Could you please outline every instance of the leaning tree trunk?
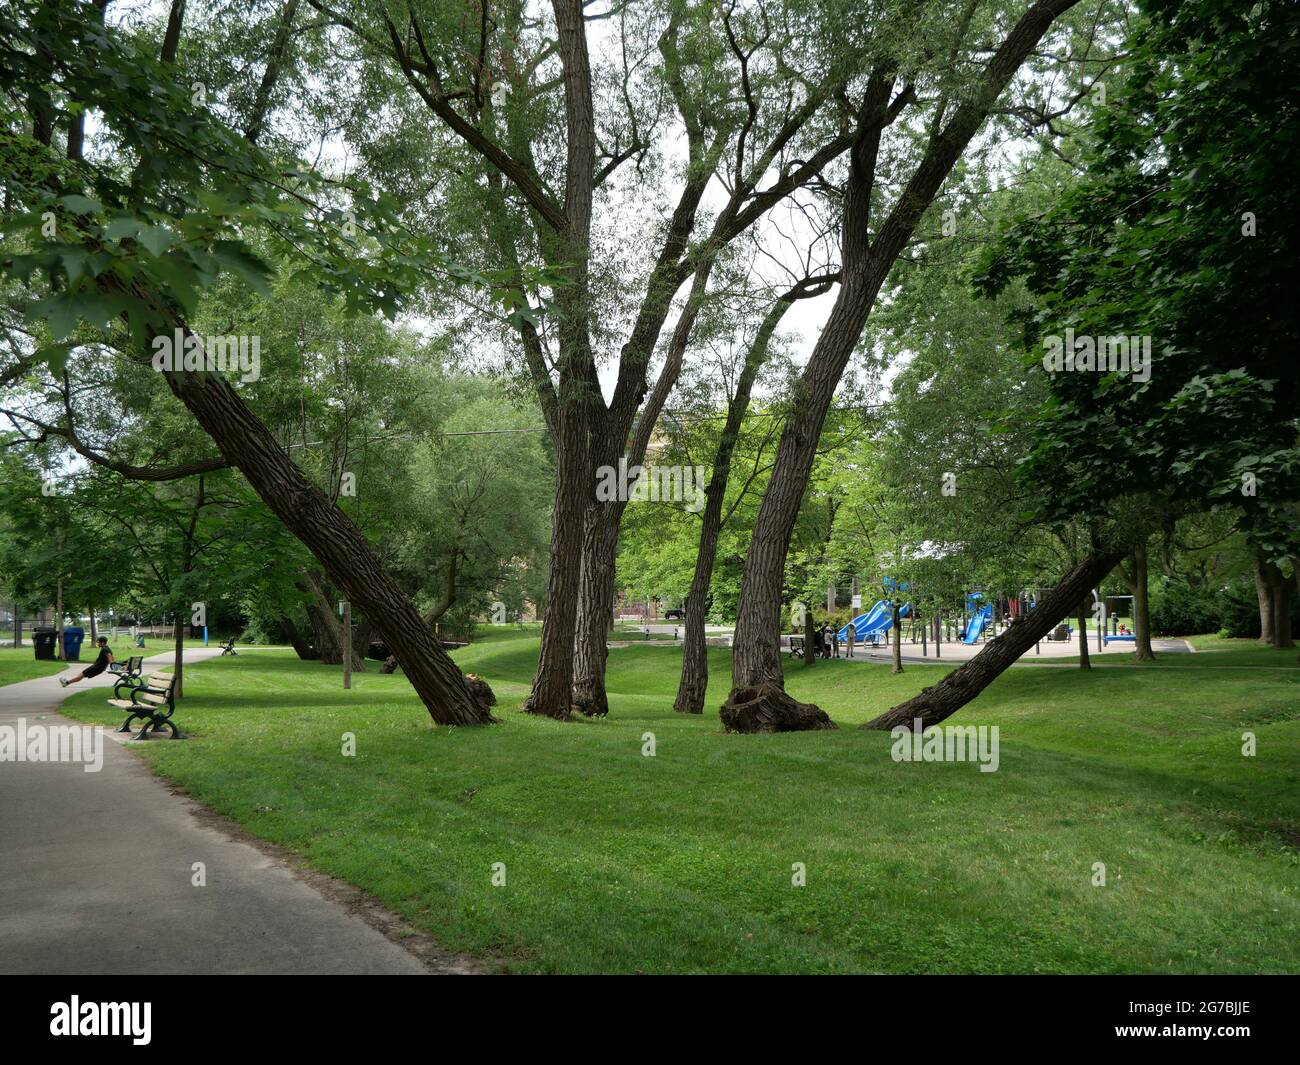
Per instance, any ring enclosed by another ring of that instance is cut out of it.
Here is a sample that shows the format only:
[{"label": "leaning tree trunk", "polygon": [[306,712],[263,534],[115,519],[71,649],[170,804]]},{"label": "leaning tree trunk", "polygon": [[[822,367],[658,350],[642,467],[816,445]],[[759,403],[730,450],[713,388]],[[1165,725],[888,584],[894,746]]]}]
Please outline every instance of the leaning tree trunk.
[{"label": "leaning tree trunk", "polygon": [[713,466],[705,493],[705,505],[701,518],[701,530],[694,573],[686,607],[686,620],[682,675],[674,708],[679,712],[701,714],[706,696],[708,677],[707,641],[705,632],[706,602],[710,588],[723,519],[723,510],[733,456],[758,373],[766,361],[772,336],[792,304],[795,292],[793,288],[767,312],[748,351],[732,397],[728,404],[727,416],[715,452]]},{"label": "leaning tree trunk", "polygon": [[[323,664],[342,665],[344,642],[342,624],[336,614],[336,609],[324,592],[319,575],[306,571],[297,586],[309,596],[306,608],[312,626],[319,659]],[[360,672],[365,671],[364,654],[353,640],[352,649],[352,670]]]},{"label": "leaning tree trunk", "polygon": [[[1074,0],[1042,0],[1029,7],[995,50],[979,80],[928,145],[889,213],[879,224],[870,216],[881,135],[904,94],[891,101],[894,80],[878,69],[868,81],[850,155],[841,226],[841,286],[823,330],[800,377],[752,538],[742,583],[733,658],[733,692],[723,712],[737,700],[750,709],[732,716],[731,727],[818,728],[826,727],[830,720],[816,707],[796,703],[784,694],[779,658],[780,595],[789,544],[828,408],[884,279],[948,175],[1014,75],[1059,14],[1073,6]],[[767,709],[754,709],[764,698],[772,705]]]},{"label": "leaning tree trunk", "polygon": [[339,665],[342,661],[341,635],[336,627],[329,624],[331,614],[316,603],[309,603],[306,608],[313,633],[313,640],[318,652],[316,658],[324,664]]},{"label": "leaning tree trunk", "polygon": [[1155,657],[1151,642],[1151,631],[1149,597],[1149,572],[1147,546],[1144,538],[1135,545],[1132,557],[1132,583],[1131,590],[1134,606],[1134,628],[1136,661],[1154,661]]},{"label": "leaning tree trunk", "polygon": [[494,720],[488,705],[471,692],[463,676],[422,621],[415,606],[391,578],[356,525],[322,492],[310,484],[257,416],[248,408],[233,385],[218,373],[166,372],[168,384],[231,463],[239,468],[259,496],[295,536],[315,555],[335,585],[342,589],[354,606],[374,623],[436,723],[447,725],[485,724]]},{"label": "leaning tree trunk", "polygon": [[913,728],[919,718],[922,730],[943,721],[974,699],[1003,672],[1031,648],[1073,611],[1092,587],[1097,586],[1123,556],[1118,552],[1100,552],[1087,558],[1072,571],[1027,614],[1024,621],[1010,627],[997,637],[987,642],[979,653],[931,687],[862,726],[869,729]]},{"label": "leaning tree trunk", "polygon": [[[779,655],[781,599],[786,555],[829,403],[848,357],[856,343],[878,284],[867,289],[847,283],[842,289],[804,375],[797,402],[781,438],[775,464],[751,539],[742,583],[733,650],[732,689],[767,688],[784,689]],[[820,727],[819,711],[805,715],[810,728]],[[801,720],[798,711],[788,710],[783,718],[793,723]]]},{"label": "leaning tree trunk", "polygon": [[301,660],[314,660],[319,659],[319,654],[313,651],[303,639],[294,621],[290,618],[284,617],[280,621],[281,630],[286,640]]}]

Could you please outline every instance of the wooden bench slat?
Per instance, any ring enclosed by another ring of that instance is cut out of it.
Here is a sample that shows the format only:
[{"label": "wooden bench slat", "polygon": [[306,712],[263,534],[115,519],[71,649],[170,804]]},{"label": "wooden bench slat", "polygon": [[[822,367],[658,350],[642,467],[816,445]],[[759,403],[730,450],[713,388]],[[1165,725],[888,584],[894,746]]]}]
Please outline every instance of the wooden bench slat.
[{"label": "wooden bench slat", "polygon": [[145,692],[141,692],[138,700],[142,702],[147,702],[154,705],[164,705],[168,702],[165,697]]},{"label": "wooden bench slat", "polygon": [[119,708],[128,709],[134,709],[137,704],[133,704],[130,700],[118,699],[107,699],[108,704]]}]

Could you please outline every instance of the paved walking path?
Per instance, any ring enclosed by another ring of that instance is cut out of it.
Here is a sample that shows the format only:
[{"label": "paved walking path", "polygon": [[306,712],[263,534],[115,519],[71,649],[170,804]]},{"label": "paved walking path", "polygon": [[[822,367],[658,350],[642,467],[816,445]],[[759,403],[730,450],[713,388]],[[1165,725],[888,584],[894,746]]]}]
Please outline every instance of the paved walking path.
[{"label": "paved walking path", "polygon": [[[102,770],[88,773],[80,762],[0,762],[0,973],[126,974],[247,973],[427,973],[420,961],[365,922],[300,879],[287,865],[199,820],[195,803],[175,795],[118,741],[128,737],[104,731]],[[87,688],[111,688],[112,678],[106,675],[62,689],[53,676],[0,687],[0,726],[76,725],[56,712],[65,696]],[[186,651],[185,666],[219,654],[219,648]],[[171,667],[171,653],[146,659],[146,668]],[[206,886],[192,886],[195,862],[205,863]],[[183,731],[184,711],[176,713]]]}]

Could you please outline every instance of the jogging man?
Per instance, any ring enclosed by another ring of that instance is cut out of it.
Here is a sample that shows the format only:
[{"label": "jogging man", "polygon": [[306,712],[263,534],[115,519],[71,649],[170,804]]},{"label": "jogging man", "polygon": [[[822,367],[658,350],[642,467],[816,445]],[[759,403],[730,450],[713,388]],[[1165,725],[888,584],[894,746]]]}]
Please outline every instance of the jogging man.
[{"label": "jogging man", "polygon": [[94,663],[79,674],[70,678],[59,677],[59,683],[64,687],[81,680],[102,674],[115,659],[111,651],[108,647],[108,639],[102,636],[98,638],[99,653]]}]

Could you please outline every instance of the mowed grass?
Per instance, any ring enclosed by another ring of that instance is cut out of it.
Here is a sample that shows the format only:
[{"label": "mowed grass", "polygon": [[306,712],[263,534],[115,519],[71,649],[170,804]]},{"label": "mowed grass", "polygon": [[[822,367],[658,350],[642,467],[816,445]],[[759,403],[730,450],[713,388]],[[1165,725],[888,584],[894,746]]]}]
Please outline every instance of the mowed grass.
[{"label": "mowed grass", "polygon": [[[727,685],[728,651],[713,651],[709,712],[692,718],[671,711],[681,650],[664,646],[618,648],[609,655],[610,718],[562,724],[517,713],[536,663],[536,632],[508,629],[457,652],[458,664],[493,683],[504,724],[487,729],[436,729],[402,677],[366,673],[344,693],[337,668],[299,662],[289,651],[259,650],[192,666],[177,719],[194,739],[145,743],[137,748],[158,772],[258,835],[297,851],[308,864],[359,885],[450,948],[492,957],[509,970],[560,972],[1300,972],[1300,674],[1294,653],[1221,643],[1170,668],[1093,670],[1013,668],[954,721],[1000,727],[1000,768],[984,774],[973,764],[893,762],[890,735],[853,727],[942,676],[943,667],[913,667],[893,678],[884,666],[839,662],[789,666],[788,687],[797,698],[819,701],[842,727],[836,732],[771,736],[725,736],[716,714]],[[116,725],[101,693],[82,693],[68,704],[76,717]],[[1256,736],[1257,755],[1242,756],[1243,732]],[[356,736],[356,757],[340,754],[345,732]],[[792,886],[794,862],[806,868],[806,887]],[[505,863],[505,885],[493,886],[494,863]],[[1096,863],[1105,863],[1106,886],[1094,886]],[[646,733],[654,734],[655,755],[643,756]]]},{"label": "mowed grass", "polygon": [[0,647],[0,685],[8,684],[62,672],[66,666],[62,662],[34,659],[34,650],[29,638],[25,638],[24,646],[18,648],[8,647]]}]

